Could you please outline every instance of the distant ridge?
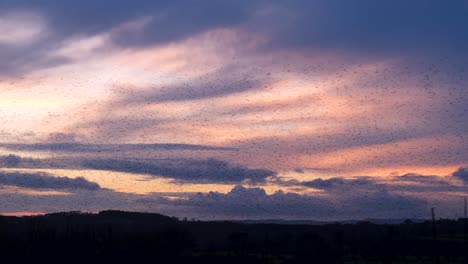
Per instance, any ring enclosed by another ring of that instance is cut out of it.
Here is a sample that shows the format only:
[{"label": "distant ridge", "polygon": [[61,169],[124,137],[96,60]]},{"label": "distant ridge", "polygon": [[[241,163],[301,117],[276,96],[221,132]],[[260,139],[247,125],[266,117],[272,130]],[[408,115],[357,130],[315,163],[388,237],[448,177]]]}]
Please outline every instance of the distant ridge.
[{"label": "distant ridge", "polygon": [[[0,217],[34,218],[48,218],[50,219],[68,217],[75,217],[94,218],[98,221],[110,219],[120,221],[120,220],[127,221],[137,221],[174,222],[180,221],[177,218],[164,215],[158,213],[140,212],[113,210],[105,210],[97,213],[76,211],[51,213],[38,215],[22,215],[18,216],[6,215]],[[410,220],[413,223],[422,223],[429,220],[427,219],[388,219],[366,218],[368,219],[356,220],[324,221],[314,220],[296,220],[274,219],[265,219],[255,220],[251,219],[241,220],[212,220],[200,221],[203,222],[228,222],[246,224],[267,224],[290,225],[316,225],[339,224],[350,224],[369,223],[381,225],[392,224],[398,225]]]},{"label": "distant ridge", "polygon": [[329,221],[307,220],[292,220],[276,219],[254,220],[237,220],[233,222],[249,224],[269,224],[290,225],[318,225],[335,224],[333,223],[342,224],[355,224],[368,222],[374,224],[401,224],[409,220],[414,223],[422,223],[428,220],[426,219],[378,219],[368,218],[370,219],[356,220],[351,220]]}]

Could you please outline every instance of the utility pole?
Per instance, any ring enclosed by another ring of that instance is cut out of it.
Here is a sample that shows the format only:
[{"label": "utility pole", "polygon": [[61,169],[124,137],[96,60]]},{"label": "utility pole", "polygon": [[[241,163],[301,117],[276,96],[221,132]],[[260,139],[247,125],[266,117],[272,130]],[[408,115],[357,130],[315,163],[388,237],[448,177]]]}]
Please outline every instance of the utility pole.
[{"label": "utility pole", "polygon": [[435,209],[433,208],[431,208],[432,226],[432,233],[433,243],[434,249],[433,247],[434,259],[434,263],[436,264],[440,264],[439,252],[437,240],[436,226],[435,213]]},{"label": "utility pole", "polygon": [[468,251],[467,234],[468,230],[467,207],[467,199],[465,195],[464,200],[464,220],[463,218],[464,226],[464,237],[463,235],[464,240],[465,256],[465,264],[468,264]]},{"label": "utility pole", "polygon": [[436,227],[435,212],[434,208],[431,208],[432,225],[432,237],[434,241],[437,239]]},{"label": "utility pole", "polygon": [[467,240],[467,229],[468,225],[467,218],[467,199],[468,198],[464,197],[464,241],[466,244]]}]

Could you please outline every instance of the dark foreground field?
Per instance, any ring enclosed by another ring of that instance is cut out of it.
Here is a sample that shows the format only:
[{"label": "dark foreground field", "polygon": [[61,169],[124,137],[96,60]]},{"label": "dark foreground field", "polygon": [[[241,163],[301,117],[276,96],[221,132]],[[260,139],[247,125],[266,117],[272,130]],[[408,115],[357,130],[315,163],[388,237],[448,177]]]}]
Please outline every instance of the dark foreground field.
[{"label": "dark foreground field", "polygon": [[464,240],[464,220],[439,220],[435,224],[429,221],[420,223],[407,222],[396,225],[373,224],[368,222],[361,222],[353,224],[297,225],[262,224],[248,224],[228,222],[213,222],[183,221],[156,214],[105,211],[98,214],[70,213],[62,213],[28,217],[0,217],[0,263],[16,263],[21,261],[75,263],[223,263],[360,263],[465,263],[466,247]]}]

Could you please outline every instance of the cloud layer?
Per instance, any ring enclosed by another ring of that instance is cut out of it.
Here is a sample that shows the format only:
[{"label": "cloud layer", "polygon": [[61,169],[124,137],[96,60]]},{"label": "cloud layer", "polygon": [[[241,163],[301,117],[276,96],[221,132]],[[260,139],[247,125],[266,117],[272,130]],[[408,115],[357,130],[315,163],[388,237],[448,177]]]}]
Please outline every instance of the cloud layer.
[{"label": "cloud layer", "polygon": [[[107,159],[99,158],[91,159],[84,156],[80,158],[33,159],[31,158],[23,158],[19,156],[10,154],[6,156],[0,156],[0,167],[13,168],[40,169],[87,169],[129,173],[132,174],[143,174],[158,177],[168,178],[182,182],[205,183],[239,183],[246,180],[254,182],[263,182],[268,177],[276,176],[276,172],[264,169],[252,169],[239,165],[231,164],[225,161],[213,159],[190,159],[186,158],[170,159]],[[65,150],[70,150],[66,147]]]},{"label": "cloud layer", "polygon": [[[460,193],[466,193],[468,186],[454,174],[453,176],[434,176],[411,174],[386,178],[369,177],[317,179],[312,181],[285,181],[278,177],[275,183],[285,186],[295,188],[297,192],[279,190],[268,194],[263,187],[250,187],[236,185],[226,193],[217,192],[193,193],[182,192],[178,193],[164,192],[138,194],[114,191],[106,188],[100,188],[98,184],[81,177],[76,178],[58,177],[46,173],[0,172],[0,197],[2,201],[0,208],[3,212],[28,211],[54,212],[66,210],[97,210],[112,209],[149,211],[163,213],[179,217],[190,216],[202,219],[297,219],[342,220],[370,218],[428,218],[430,207],[436,207],[441,217],[460,217],[463,197]],[[8,186],[12,186],[40,191],[55,190],[65,190],[67,194],[32,193],[16,190],[14,195],[3,190]]]},{"label": "cloud layer", "polygon": [[58,177],[45,173],[32,173],[10,172],[0,172],[0,184],[5,185],[21,187],[33,189],[43,189],[66,190],[98,190],[101,188],[97,183],[91,182],[82,177],[74,178]]},{"label": "cloud layer", "polygon": [[240,182],[244,180],[250,180],[255,182],[260,181],[264,181],[267,177],[275,175],[275,172],[269,170],[255,169],[251,169],[236,165],[232,165],[227,162],[213,159],[205,160],[193,160],[181,159],[173,160],[170,159],[166,160],[157,160],[148,162],[142,161],[118,160],[87,160],[83,161],[82,165],[87,168],[98,170],[118,171],[131,173],[144,174],[148,174],[161,177],[167,177],[178,180],[189,182],[226,182],[224,183]]}]

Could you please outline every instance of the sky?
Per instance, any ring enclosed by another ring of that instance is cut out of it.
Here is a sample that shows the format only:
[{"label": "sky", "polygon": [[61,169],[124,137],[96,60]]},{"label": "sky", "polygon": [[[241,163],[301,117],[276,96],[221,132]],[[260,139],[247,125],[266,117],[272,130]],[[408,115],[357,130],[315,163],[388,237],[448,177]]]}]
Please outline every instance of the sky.
[{"label": "sky", "polygon": [[21,215],[76,210],[95,212],[108,209],[151,212],[205,220],[228,219],[300,219],[333,220],[379,218],[429,218],[432,206],[439,217],[457,218],[463,215],[463,200],[468,188],[468,0],[416,0],[298,0],[284,1],[166,0],[102,1],[0,0],[0,213]]}]

